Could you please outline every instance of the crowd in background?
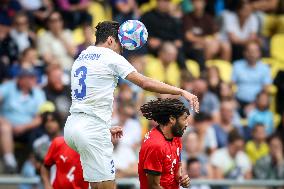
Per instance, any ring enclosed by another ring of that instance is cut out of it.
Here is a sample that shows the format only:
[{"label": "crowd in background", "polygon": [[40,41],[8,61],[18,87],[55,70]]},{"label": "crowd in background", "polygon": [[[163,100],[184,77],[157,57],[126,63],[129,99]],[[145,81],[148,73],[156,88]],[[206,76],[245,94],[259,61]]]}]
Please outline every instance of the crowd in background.
[{"label": "crowd in background", "polygon": [[[53,138],[61,135],[71,102],[70,80],[69,73],[75,58],[88,46],[94,44],[94,27],[100,19],[111,19],[121,23],[129,19],[140,19],[148,29],[149,35],[147,46],[135,51],[124,51],[124,55],[135,68],[142,74],[189,91],[198,96],[200,103],[200,114],[191,113],[190,124],[184,135],[182,156],[183,170],[188,172],[190,178],[271,179],[284,179],[284,59],[275,55],[271,45],[274,37],[284,35],[284,0],[112,0],[106,1],[76,0],[0,0],[0,145],[2,161],[2,173],[20,173],[24,176],[30,177],[38,175],[38,169]],[[124,134],[123,139],[114,141],[114,156],[117,172],[117,178],[126,177],[137,177],[137,165],[139,148],[144,135],[157,123],[143,119],[139,111],[140,106],[145,102],[157,97],[179,98],[190,108],[189,103],[180,97],[150,93],[125,80],[120,80],[118,88],[115,93],[113,124],[123,126]],[[195,189],[209,189],[208,185],[190,186]],[[27,185],[21,185],[20,188],[32,188]],[[280,54],[284,52],[283,45]]]}]

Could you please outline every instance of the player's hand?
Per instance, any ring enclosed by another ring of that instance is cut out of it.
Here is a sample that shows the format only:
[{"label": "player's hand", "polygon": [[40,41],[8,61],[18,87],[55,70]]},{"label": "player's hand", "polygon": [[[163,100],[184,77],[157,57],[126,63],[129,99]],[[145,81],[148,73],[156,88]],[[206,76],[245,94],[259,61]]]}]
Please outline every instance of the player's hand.
[{"label": "player's hand", "polygon": [[189,102],[190,100],[191,109],[195,111],[197,114],[199,111],[199,102],[197,96],[194,95],[184,90],[182,93],[182,96],[188,100]]},{"label": "player's hand", "polygon": [[185,175],[181,177],[180,180],[180,185],[184,188],[189,188],[190,182],[189,176],[187,175]]},{"label": "player's hand", "polygon": [[110,133],[111,131],[112,136],[114,139],[118,139],[122,137],[123,135],[123,131],[122,127],[118,126],[114,126],[110,128]]}]

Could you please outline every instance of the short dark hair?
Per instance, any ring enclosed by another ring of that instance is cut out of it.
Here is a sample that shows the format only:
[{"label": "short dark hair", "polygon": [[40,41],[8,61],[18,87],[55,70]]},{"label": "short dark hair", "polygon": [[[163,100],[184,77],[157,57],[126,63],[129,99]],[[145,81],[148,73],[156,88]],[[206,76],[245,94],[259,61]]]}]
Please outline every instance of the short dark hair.
[{"label": "short dark hair", "polygon": [[41,115],[42,119],[42,125],[45,126],[45,125],[49,120],[56,121],[59,125],[61,128],[62,124],[62,119],[59,113],[60,112],[46,112]]},{"label": "short dark hair", "polygon": [[211,116],[207,113],[203,112],[199,112],[201,113],[195,114],[194,118],[194,122],[197,122],[198,123],[211,120]]},{"label": "short dark hair", "polygon": [[262,127],[265,128],[265,125],[263,123],[259,122],[255,123],[252,130],[253,130],[254,133],[258,127]]},{"label": "short dark hair", "polygon": [[186,164],[187,166],[188,167],[194,163],[199,163],[199,160],[197,158],[193,157],[188,159]]},{"label": "short dark hair", "polygon": [[277,139],[281,141],[282,144],[282,140],[280,134],[276,133],[274,133],[267,138],[267,143],[270,144],[273,139]]},{"label": "short dark hair", "polygon": [[185,113],[190,114],[189,111],[180,100],[176,99],[168,98],[164,99],[158,98],[157,100],[153,100],[143,105],[140,109],[144,117],[149,120],[153,120],[160,124],[164,125],[168,123],[171,116],[177,119]]},{"label": "short dark hair", "polygon": [[243,140],[243,139],[238,130],[236,129],[234,129],[229,133],[228,138],[228,143],[230,144],[234,143],[234,142],[239,140]]},{"label": "short dark hair", "polygon": [[112,21],[104,21],[104,22],[97,23],[99,24],[94,28],[96,28],[96,32],[95,37],[96,35],[96,40],[95,45],[106,42],[106,41],[110,36],[114,38],[117,43],[119,41],[118,36],[118,32],[120,25],[118,22]]}]

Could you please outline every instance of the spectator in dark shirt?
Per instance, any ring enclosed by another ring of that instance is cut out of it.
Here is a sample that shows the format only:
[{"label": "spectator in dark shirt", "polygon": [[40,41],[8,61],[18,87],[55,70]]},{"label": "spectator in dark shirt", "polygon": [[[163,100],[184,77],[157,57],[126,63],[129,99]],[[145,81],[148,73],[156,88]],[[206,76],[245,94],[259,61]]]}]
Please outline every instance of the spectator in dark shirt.
[{"label": "spectator in dark shirt", "polygon": [[178,21],[173,17],[169,14],[169,12],[171,4],[170,0],[158,0],[156,9],[153,10],[148,12],[143,15],[142,14],[141,20],[145,25],[147,28],[149,33],[148,44],[149,51],[156,52],[157,50],[161,45],[163,41],[169,41],[174,42],[177,47],[181,47],[182,46],[181,39],[181,34],[180,25]]},{"label": "spectator in dark shirt", "polygon": [[274,86],[275,84],[277,88],[276,101],[276,108],[277,112],[281,114],[284,113],[284,71],[279,71],[275,79],[274,80]]},{"label": "spectator in dark shirt", "polygon": [[71,105],[71,96],[70,86],[66,86],[63,82],[63,71],[59,64],[53,64],[47,67],[47,73],[48,81],[47,86],[44,87],[44,91],[46,95],[48,101],[50,101],[54,103],[56,107],[56,111],[60,113],[62,117],[62,121],[66,119],[69,113],[69,109]]},{"label": "spectator in dark shirt", "polygon": [[218,34],[217,36],[218,30],[217,25],[214,20],[213,17],[205,13],[205,4],[206,4],[205,0],[192,0],[193,8],[194,8],[193,12],[188,14],[184,16],[183,21],[183,30],[185,41],[185,48],[187,56],[192,59],[196,60],[200,64],[202,69],[204,68],[204,61],[215,58],[219,53],[222,59],[229,61],[231,56],[230,47],[229,43],[221,43],[218,39]]},{"label": "spectator in dark shirt", "polygon": [[77,48],[77,55],[78,57],[80,53],[84,50],[91,45],[95,44],[94,43],[94,32],[91,26],[89,25],[85,25],[84,24],[83,29],[84,42],[80,44]]},{"label": "spectator in dark shirt", "polygon": [[124,21],[133,19],[137,19],[139,15],[138,7],[136,1],[134,0],[111,0],[113,13],[113,20],[119,22],[119,23],[123,23]]},{"label": "spectator in dark shirt", "polygon": [[21,10],[21,6],[18,2],[17,0],[0,0],[0,25],[2,25],[11,26],[12,22],[12,19],[15,15],[17,11]]},{"label": "spectator in dark shirt", "polygon": [[90,4],[90,1],[88,0],[56,0],[57,4],[60,11],[62,12],[63,18],[67,27],[70,29],[74,29],[81,24],[86,23],[91,24],[92,22],[92,17],[88,12],[88,8]]}]

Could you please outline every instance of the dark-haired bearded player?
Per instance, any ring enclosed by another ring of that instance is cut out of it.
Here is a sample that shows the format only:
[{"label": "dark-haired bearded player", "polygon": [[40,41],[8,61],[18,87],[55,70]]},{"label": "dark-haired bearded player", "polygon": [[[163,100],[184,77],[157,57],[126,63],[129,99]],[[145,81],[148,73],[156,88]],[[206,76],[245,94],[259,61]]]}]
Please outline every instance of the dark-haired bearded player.
[{"label": "dark-haired bearded player", "polygon": [[145,138],[140,150],[139,157],[139,163],[138,168],[140,184],[140,189],[178,189],[180,185],[185,188],[189,188],[189,179],[188,175],[182,175],[180,164],[180,154],[182,146],[181,138],[187,126],[187,119],[189,115],[188,109],[177,99],[160,99],[151,101],[140,108],[143,114],[147,119],[156,121],[159,125],[154,128],[148,133],[145,136]]}]

